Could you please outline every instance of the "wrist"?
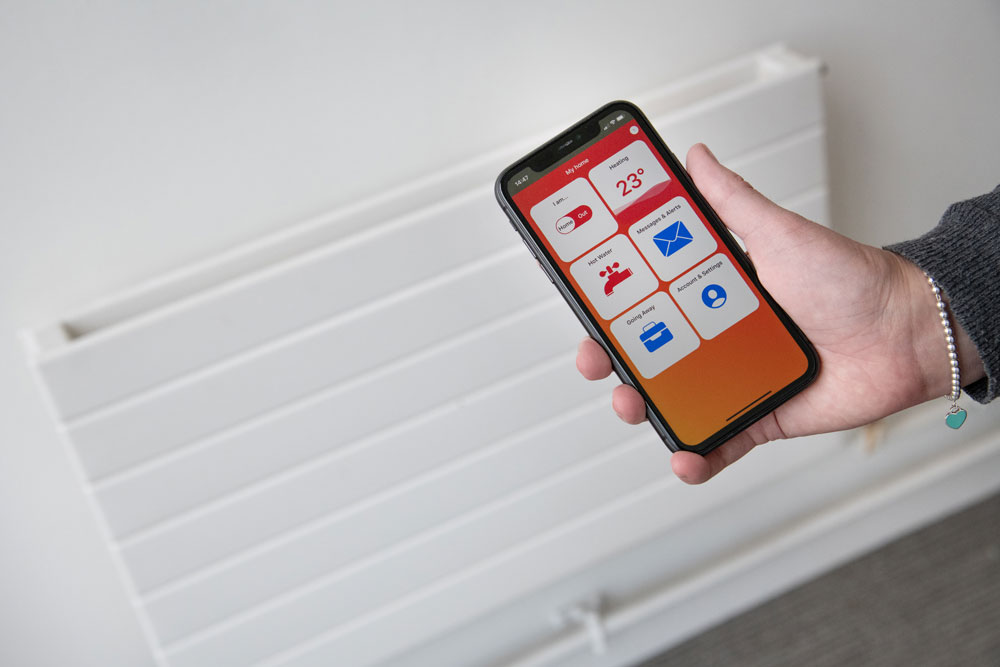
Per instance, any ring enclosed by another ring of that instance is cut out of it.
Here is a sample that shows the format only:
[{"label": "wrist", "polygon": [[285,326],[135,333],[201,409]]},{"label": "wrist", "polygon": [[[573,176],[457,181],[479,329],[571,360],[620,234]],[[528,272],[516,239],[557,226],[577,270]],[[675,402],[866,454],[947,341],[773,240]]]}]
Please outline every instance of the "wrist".
[{"label": "wrist", "polygon": [[[937,299],[925,273],[916,265],[897,255],[892,255],[897,258],[904,285],[905,298],[909,304],[909,318],[912,334],[912,357],[922,379],[918,402],[945,397],[951,393],[953,380],[945,329],[938,308]],[[977,349],[951,310],[946,293],[942,289],[941,297],[945,305],[958,359],[961,385],[966,386],[984,377],[985,372]]]}]

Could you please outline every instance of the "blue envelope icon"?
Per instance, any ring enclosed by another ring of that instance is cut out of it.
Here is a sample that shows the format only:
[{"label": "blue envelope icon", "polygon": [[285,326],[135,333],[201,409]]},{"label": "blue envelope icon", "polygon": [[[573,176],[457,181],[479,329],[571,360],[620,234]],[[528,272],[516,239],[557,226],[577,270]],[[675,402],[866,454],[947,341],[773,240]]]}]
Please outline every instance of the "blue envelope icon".
[{"label": "blue envelope icon", "polygon": [[660,232],[653,236],[653,241],[664,256],[668,257],[693,241],[691,233],[681,221],[678,221],[673,223]]}]

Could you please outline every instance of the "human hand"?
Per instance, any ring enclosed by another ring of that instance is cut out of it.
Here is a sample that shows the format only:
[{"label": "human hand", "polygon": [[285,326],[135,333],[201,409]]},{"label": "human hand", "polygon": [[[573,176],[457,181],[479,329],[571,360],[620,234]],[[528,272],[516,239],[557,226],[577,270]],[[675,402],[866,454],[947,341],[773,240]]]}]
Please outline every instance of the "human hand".
[{"label": "human hand", "polygon": [[[697,144],[687,154],[687,169],[693,180],[726,225],[743,240],[762,284],[810,339],[820,356],[820,371],[816,380],[805,390],[704,457],[687,451],[673,453],[671,464],[676,476],[688,483],[703,483],[758,445],[777,439],[841,430],[863,425],[931,398],[943,396],[950,392],[950,371],[935,299],[921,270],[896,254],[853,241],[774,204],[733,172],[721,165],[705,145]],[[586,338],[579,347],[576,367],[589,380],[605,379],[612,371],[609,357],[594,340]],[[644,401],[635,389],[624,384],[614,389],[611,401],[618,416],[635,425],[646,419]],[[973,382],[984,374],[973,344],[953,319],[964,382]]]}]

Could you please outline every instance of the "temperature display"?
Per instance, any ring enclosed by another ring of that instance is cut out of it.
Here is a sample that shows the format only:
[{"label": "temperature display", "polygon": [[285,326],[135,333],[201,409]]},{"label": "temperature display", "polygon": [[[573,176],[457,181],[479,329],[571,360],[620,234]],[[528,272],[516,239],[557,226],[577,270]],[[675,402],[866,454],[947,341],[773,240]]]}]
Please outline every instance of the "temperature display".
[{"label": "temperature display", "polygon": [[644,169],[638,168],[635,172],[629,174],[622,180],[618,181],[616,185],[622,189],[622,196],[628,195],[634,189],[642,186],[642,181],[639,177],[644,174]]},{"label": "temperature display", "polygon": [[645,141],[639,138],[596,166],[589,172],[588,176],[594,187],[616,215],[641,199],[655,196],[664,190],[670,178]]}]

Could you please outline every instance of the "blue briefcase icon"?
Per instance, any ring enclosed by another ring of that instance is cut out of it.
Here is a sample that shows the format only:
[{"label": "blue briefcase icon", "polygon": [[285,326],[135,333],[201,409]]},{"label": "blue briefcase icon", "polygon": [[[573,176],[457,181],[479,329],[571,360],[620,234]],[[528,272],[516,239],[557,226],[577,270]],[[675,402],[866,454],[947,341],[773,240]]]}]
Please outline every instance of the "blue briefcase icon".
[{"label": "blue briefcase icon", "polygon": [[650,322],[644,326],[639,338],[648,351],[652,352],[658,349],[674,338],[673,335],[663,322]]}]

